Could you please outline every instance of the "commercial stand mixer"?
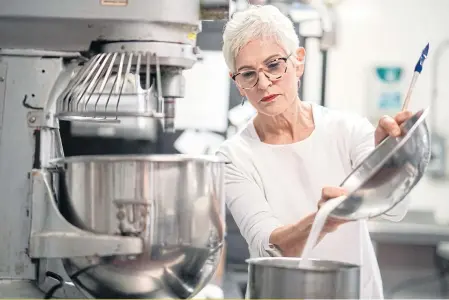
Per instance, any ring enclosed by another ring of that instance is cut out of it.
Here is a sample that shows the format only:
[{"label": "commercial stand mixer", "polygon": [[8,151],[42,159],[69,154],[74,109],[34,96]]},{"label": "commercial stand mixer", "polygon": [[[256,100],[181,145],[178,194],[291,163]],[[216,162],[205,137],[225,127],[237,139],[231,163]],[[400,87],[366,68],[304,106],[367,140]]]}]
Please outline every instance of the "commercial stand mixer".
[{"label": "commercial stand mixer", "polygon": [[182,71],[193,66],[197,58],[196,35],[200,30],[200,20],[226,19],[229,14],[229,0],[180,0],[176,1],[144,0],[11,0],[0,2],[0,224],[0,298],[167,298],[188,298],[198,293],[212,277],[220,256],[224,235],[223,162],[215,158],[172,155],[139,155],[63,157],[58,120],[77,122],[107,122],[114,125],[129,118],[138,122],[161,122],[166,131],[174,130],[175,101],[183,97],[184,87]]}]

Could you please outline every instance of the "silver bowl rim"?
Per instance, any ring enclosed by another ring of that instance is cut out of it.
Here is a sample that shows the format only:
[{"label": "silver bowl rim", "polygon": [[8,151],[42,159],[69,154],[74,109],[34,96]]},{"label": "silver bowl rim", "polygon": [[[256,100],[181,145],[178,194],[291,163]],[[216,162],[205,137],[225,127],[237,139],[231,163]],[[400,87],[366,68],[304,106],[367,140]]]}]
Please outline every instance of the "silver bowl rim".
[{"label": "silver bowl rim", "polygon": [[196,162],[219,163],[228,163],[228,160],[214,155],[198,155],[176,154],[155,154],[147,155],[149,154],[135,155],[136,154],[130,155],[125,154],[123,155],[89,155],[73,156],[61,158],[54,159],[50,161],[50,165],[60,166],[69,163],[85,163],[108,162],[120,162],[143,161],[161,163],[184,162]]},{"label": "silver bowl rim", "polygon": [[[404,145],[414,133],[419,126],[424,122],[428,114],[429,109],[427,108],[417,112],[417,113],[421,112],[421,116],[418,119],[413,125],[407,133],[394,147],[378,164],[373,170],[370,174],[369,178],[380,169],[386,161],[388,161],[398,150],[404,146]],[[387,140],[395,139],[393,137],[389,136],[383,140],[362,162],[357,165],[354,169],[345,179],[342,183],[342,185],[355,173],[356,173],[367,160],[375,155],[379,151],[378,149],[382,148],[386,144]]]},{"label": "silver bowl rim", "polygon": [[[257,257],[255,258],[250,258],[245,260],[248,265],[254,265],[266,267],[270,267],[283,269],[304,270],[318,272],[331,272],[339,270],[343,270],[360,269],[360,266],[358,265],[345,262],[328,260],[322,259],[308,259],[312,261],[334,264],[334,267],[299,267],[299,262],[303,259],[299,257]],[[278,265],[275,264],[271,265],[266,262],[275,262],[278,261],[287,261],[298,262],[294,265]]]},{"label": "silver bowl rim", "polygon": [[[382,160],[379,161],[377,165],[373,168],[365,180],[359,185],[350,191],[348,198],[363,185],[382,168],[385,163],[401,148],[402,148],[414,133],[418,127],[424,124],[429,112],[429,107],[419,110],[415,115],[421,112],[421,114],[417,121],[413,125],[407,133]],[[385,145],[387,140],[393,139],[394,137],[388,136],[360,163],[354,168],[348,176],[344,179],[340,185],[340,187],[344,187],[344,185],[361,167],[365,162],[373,156],[380,150],[377,150]],[[353,220],[354,218],[343,217],[333,212],[331,214],[333,217]],[[393,208],[397,203],[390,208],[386,211],[369,217],[371,218],[379,216]],[[428,162],[430,158],[430,151],[427,160]],[[343,203],[336,208],[338,209]]]}]

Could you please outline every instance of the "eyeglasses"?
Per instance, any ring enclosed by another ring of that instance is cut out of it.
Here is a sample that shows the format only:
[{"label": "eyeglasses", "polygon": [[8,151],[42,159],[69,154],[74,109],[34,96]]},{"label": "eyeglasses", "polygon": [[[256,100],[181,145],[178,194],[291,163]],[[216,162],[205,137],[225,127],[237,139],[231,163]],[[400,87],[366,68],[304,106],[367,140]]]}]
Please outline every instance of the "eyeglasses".
[{"label": "eyeglasses", "polygon": [[[277,80],[281,79],[287,70],[287,61],[291,54],[286,57],[281,57],[271,60],[265,64],[262,70],[265,75],[270,81]],[[256,86],[259,80],[259,71],[252,69],[239,72],[233,75],[232,78],[236,83],[240,87],[244,89],[251,89]]]}]

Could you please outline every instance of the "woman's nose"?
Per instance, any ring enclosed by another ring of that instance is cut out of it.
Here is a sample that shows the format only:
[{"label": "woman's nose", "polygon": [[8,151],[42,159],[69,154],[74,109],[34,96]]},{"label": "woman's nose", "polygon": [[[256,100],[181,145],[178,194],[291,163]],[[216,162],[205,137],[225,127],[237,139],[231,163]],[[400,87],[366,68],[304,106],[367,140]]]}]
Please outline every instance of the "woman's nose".
[{"label": "woman's nose", "polygon": [[258,74],[259,78],[258,83],[258,88],[262,90],[264,90],[268,88],[272,83],[269,79],[269,77],[262,71],[261,70]]}]

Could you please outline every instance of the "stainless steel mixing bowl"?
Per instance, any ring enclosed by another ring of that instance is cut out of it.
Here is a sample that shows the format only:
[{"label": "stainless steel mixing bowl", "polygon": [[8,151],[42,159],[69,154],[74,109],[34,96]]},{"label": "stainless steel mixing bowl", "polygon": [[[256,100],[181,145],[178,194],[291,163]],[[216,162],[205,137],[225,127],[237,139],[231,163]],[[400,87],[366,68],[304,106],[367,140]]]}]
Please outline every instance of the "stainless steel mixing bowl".
[{"label": "stainless steel mixing bowl", "polygon": [[371,154],[355,168],[351,174],[341,184],[349,193],[347,199],[330,214],[334,217],[350,220],[370,218],[385,214],[405,198],[422,177],[429,163],[431,151],[430,134],[425,120],[428,114],[428,109],[418,112],[401,125],[402,135],[396,138],[389,137],[379,144]]},{"label": "stainless steel mixing bowl", "polygon": [[87,156],[67,158],[54,162],[60,169],[59,207],[62,213],[67,220],[79,228],[96,233],[115,235],[129,235],[142,237],[145,243],[143,254],[137,256],[113,257],[76,257],[65,259],[64,263],[67,273],[71,276],[74,283],[96,298],[187,298],[197,293],[210,280],[217,266],[224,237],[225,206],[224,197],[224,162],[214,157],[192,157],[181,155],[151,155],[149,156]]},{"label": "stainless steel mixing bowl", "polygon": [[300,258],[275,257],[273,258],[256,258],[247,260],[249,267],[248,295],[250,299],[360,299],[360,266],[337,262],[318,260],[311,260],[313,266],[306,268],[299,268]]}]

